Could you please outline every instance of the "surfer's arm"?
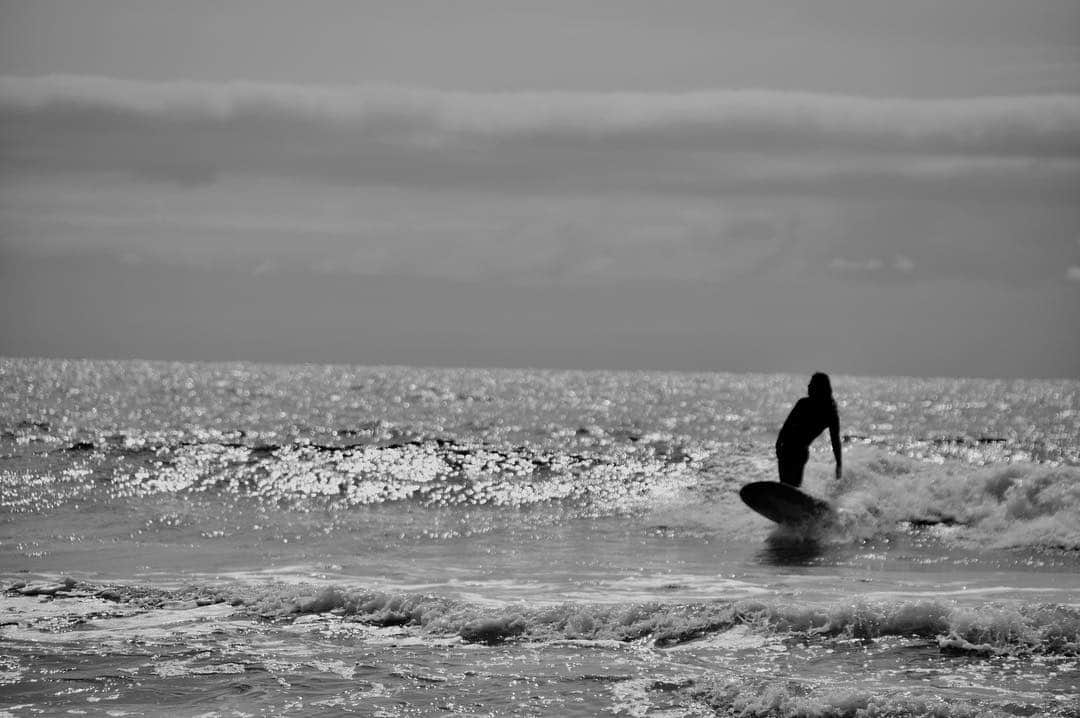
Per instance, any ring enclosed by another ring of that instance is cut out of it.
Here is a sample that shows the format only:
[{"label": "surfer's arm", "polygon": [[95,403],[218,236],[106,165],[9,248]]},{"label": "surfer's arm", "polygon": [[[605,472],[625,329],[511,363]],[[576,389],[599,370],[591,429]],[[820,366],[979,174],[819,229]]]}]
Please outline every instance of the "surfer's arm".
[{"label": "surfer's arm", "polygon": [[800,399],[794,406],[780,429],[776,443],[777,456],[782,451],[785,445],[789,442],[794,446],[798,439],[798,435],[802,431],[798,428],[802,420],[802,405],[805,399]]},{"label": "surfer's arm", "polygon": [[829,429],[830,437],[836,465],[835,474],[837,479],[841,478],[842,472],[841,443],[839,431],[839,423],[838,414],[834,412],[830,420]]},{"label": "surfer's arm", "polygon": [[791,420],[790,413],[779,431],[775,445],[775,450],[778,457],[781,453],[784,445],[786,434],[788,433]]}]

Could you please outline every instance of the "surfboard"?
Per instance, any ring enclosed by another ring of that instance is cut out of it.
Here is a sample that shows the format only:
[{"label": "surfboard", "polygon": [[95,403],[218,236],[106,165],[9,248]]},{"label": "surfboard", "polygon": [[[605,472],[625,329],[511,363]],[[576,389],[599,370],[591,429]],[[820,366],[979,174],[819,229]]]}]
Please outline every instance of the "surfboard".
[{"label": "surfboard", "polygon": [[774,522],[785,525],[789,525],[820,521],[830,517],[834,511],[827,502],[807,494],[792,486],[778,482],[767,481],[749,483],[741,488],[740,497],[750,508]]}]

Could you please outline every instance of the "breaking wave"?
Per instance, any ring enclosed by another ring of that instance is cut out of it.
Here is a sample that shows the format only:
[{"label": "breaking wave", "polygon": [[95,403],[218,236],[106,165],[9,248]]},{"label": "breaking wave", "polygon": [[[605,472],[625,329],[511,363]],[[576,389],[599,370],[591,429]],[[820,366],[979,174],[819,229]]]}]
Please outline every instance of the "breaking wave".
[{"label": "breaking wave", "polygon": [[941,652],[987,657],[1004,654],[1036,654],[1080,656],[1080,608],[1053,604],[1001,604],[961,605],[945,600],[862,601],[817,605],[793,601],[748,599],[732,601],[669,603],[657,601],[608,604],[571,602],[544,604],[480,604],[431,593],[392,591],[327,584],[282,584],[198,586],[169,590],[133,585],[99,585],[62,580],[13,583],[4,587],[8,595],[42,596],[55,599],[92,597],[149,610],[169,606],[229,604],[240,614],[275,622],[297,622],[313,618],[383,627],[404,627],[430,637],[458,636],[464,642],[495,644],[510,640],[545,642],[570,640],[636,642],[659,648],[670,648],[744,628],[765,636],[820,642],[856,639],[870,642],[892,637],[918,639],[935,644]]},{"label": "breaking wave", "polygon": [[861,450],[847,463],[843,480],[831,486],[831,499],[842,511],[842,521],[847,531],[856,536],[889,530],[899,525],[916,530],[930,530],[943,537],[975,546],[995,548],[1043,547],[1070,550],[1080,550],[1080,467],[1036,464],[1022,462],[978,468],[955,462],[926,462],[876,450]]},{"label": "breaking wave", "polygon": [[524,447],[501,448],[436,439],[379,445],[330,446],[301,443],[283,446],[209,443],[112,448],[85,443],[73,444],[65,452],[86,455],[82,461],[68,462],[56,473],[33,477],[8,474],[0,479],[9,493],[3,504],[13,511],[39,511],[76,498],[109,500],[163,494],[216,492],[295,504],[328,498],[347,506],[407,501],[424,506],[472,506],[515,507],[554,501],[587,505],[605,513],[619,513],[646,505],[649,498],[692,478],[694,457],[680,448],[661,443],[633,444],[600,452],[547,452]]}]

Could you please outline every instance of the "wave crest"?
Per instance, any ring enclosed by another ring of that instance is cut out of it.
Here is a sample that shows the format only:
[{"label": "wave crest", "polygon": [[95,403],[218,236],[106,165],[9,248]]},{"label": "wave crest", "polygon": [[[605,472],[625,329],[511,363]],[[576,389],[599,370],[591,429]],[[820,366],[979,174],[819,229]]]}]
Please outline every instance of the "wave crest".
[{"label": "wave crest", "polygon": [[815,641],[857,639],[871,641],[893,637],[922,639],[951,651],[964,643],[975,648],[989,646],[989,653],[1033,653],[1080,655],[1080,609],[1056,604],[1007,604],[989,603],[974,607],[942,601],[887,601],[808,605],[798,602],[747,600],[678,604],[647,602],[596,604],[572,602],[550,605],[508,605],[494,608],[433,594],[386,591],[330,585],[321,587],[273,585],[243,589],[244,611],[272,620],[293,620],[308,614],[332,614],[346,620],[377,626],[406,626],[433,635],[458,635],[467,642],[497,643],[512,637],[535,641],[577,640],[643,642],[658,648],[672,647],[745,626],[763,635]]},{"label": "wave crest", "polygon": [[948,537],[970,545],[1002,549],[1025,547],[1037,547],[1080,550],[1080,467],[1024,463],[978,468],[954,462],[931,463],[874,450],[859,449],[846,465],[843,481],[833,484],[831,500],[841,509],[845,529],[852,535],[862,536],[891,531],[898,523],[920,528],[949,529]]}]

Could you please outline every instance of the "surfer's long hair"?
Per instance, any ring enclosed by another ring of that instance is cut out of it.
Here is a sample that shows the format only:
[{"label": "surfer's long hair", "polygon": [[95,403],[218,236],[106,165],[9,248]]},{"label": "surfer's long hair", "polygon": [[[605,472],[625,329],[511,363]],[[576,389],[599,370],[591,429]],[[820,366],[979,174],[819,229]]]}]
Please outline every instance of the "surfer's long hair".
[{"label": "surfer's long hair", "polygon": [[808,394],[811,399],[817,401],[827,402],[831,404],[835,407],[835,401],[833,398],[830,378],[826,373],[818,372],[813,374],[810,380],[808,388]]}]

